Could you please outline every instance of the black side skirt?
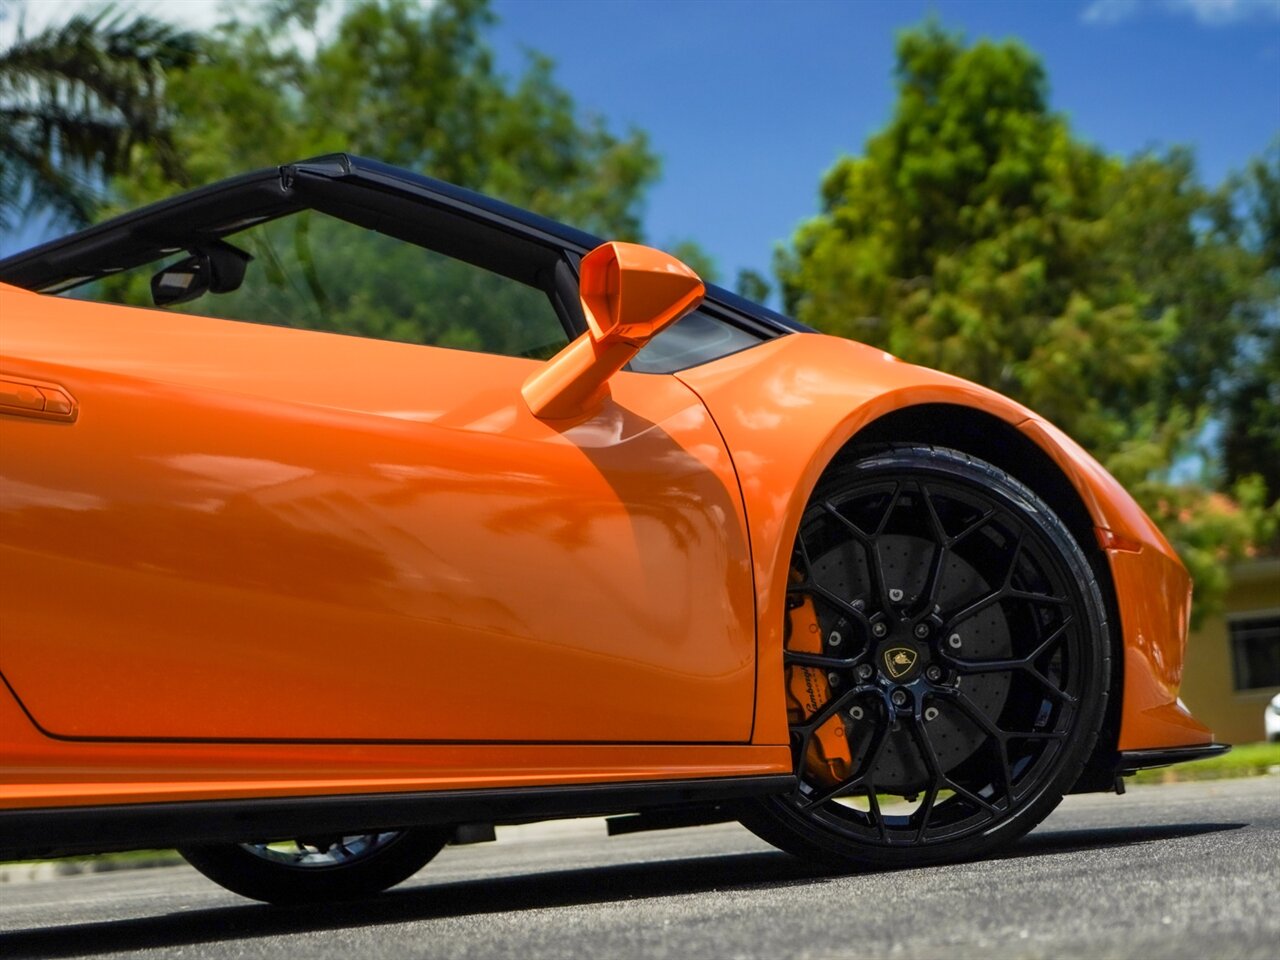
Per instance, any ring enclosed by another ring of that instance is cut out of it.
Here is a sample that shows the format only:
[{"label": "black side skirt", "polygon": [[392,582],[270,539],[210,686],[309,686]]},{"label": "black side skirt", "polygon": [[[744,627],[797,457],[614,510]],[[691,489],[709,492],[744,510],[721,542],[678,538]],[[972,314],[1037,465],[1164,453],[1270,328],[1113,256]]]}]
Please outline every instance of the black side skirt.
[{"label": "black side skirt", "polygon": [[180,802],[0,811],[0,860],[29,859],[124,850],[283,839],[309,835],[350,834],[414,826],[481,822],[510,823],[641,811],[651,807],[707,803],[786,792],[795,786],[791,774],[709,779],[432,792]]},{"label": "black side skirt", "polygon": [[1140,769],[1163,766],[1225,754],[1232,748],[1229,744],[1210,744],[1127,751],[1118,752],[1117,776],[1131,775]]}]

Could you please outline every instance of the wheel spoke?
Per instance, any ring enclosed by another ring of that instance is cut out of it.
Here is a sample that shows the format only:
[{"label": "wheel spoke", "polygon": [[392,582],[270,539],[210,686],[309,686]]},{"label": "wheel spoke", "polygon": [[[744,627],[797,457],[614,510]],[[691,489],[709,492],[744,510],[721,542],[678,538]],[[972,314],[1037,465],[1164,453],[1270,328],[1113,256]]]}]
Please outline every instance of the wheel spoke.
[{"label": "wheel spoke", "polygon": [[1008,565],[998,587],[972,602],[958,612],[950,614],[945,619],[945,630],[948,630],[989,606],[1009,596],[1012,589],[1011,581],[1022,553],[1024,534],[1019,531]]},{"label": "wheel spoke", "polygon": [[1024,669],[1026,665],[1025,658],[970,661],[946,657],[943,659],[958,673],[964,675],[972,675],[996,672],[1004,672]]},{"label": "wheel spoke", "polygon": [[884,817],[879,804],[879,799],[873,782],[868,778],[865,785],[870,817],[876,825],[878,833],[882,841],[886,843],[890,842]]},{"label": "wheel spoke", "polygon": [[1021,558],[1025,539],[1025,533],[1020,529],[1017,535],[1011,557],[1005,574],[1002,580],[1002,589],[1006,590],[1010,590],[1012,586],[1012,580],[1017,568],[1018,563]]},{"label": "wheel spoke", "polygon": [[958,708],[991,737],[991,745],[996,750],[999,761],[1000,771],[1005,791],[1006,803],[1011,806],[1013,799],[1013,778],[1006,747],[1009,734],[1001,729],[982,712],[963,691],[953,690],[947,695]]},{"label": "wheel spoke", "polygon": [[889,503],[877,526],[870,543],[866,545],[868,568],[871,573],[874,590],[879,599],[881,611],[889,611],[891,602],[889,592],[890,588],[885,575],[883,559],[880,552],[879,542],[898,504],[903,485],[899,483],[895,487]]},{"label": "wheel spoke", "polygon": [[953,547],[955,546],[983,527],[995,516],[997,511],[993,508],[991,508],[982,513],[978,519],[973,522],[958,534],[950,539],[948,546]]},{"label": "wheel spoke", "polygon": [[931,526],[933,530],[936,543],[943,546],[950,545],[945,529],[933,503],[932,495],[922,480],[917,483],[917,488],[926,507]]},{"label": "wheel spoke", "polygon": [[787,592],[806,595],[819,599],[834,607],[845,616],[855,620],[865,627],[870,623],[864,611],[853,604],[840,598],[812,580],[807,581],[789,586]]},{"label": "wheel spoke", "polygon": [[813,565],[804,539],[803,530],[797,531],[796,544],[794,553],[799,555],[801,561],[804,568],[802,572],[804,579],[811,582],[813,581]]},{"label": "wheel spoke", "polygon": [[873,747],[860,765],[860,772],[843,780],[823,793],[806,800],[804,809],[820,805],[830,800],[845,796],[865,787],[869,782],[869,778],[888,738],[886,727],[882,724],[877,726]]},{"label": "wheel spoke", "polygon": [[1037,669],[1032,666],[1025,667],[1023,671],[1040,683],[1047,694],[1053,699],[1065,705],[1073,705],[1077,702],[1077,698],[1063,690],[1047,678]]},{"label": "wheel spoke", "polygon": [[842,513],[838,509],[834,504],[828,501],[824,501],[819,505],[824,512],[846,528],[859,543],[867,546],[873,538],[875,534],[868,534]]},{"label": "wheel spoke", "polygon": [[1029,664],[1033,664],[1066,635],[1067,628],[1073,625],[1073,619],[1072,615],[1067,615],[1059,625],[1046,637],[1041,641],[1034,651],[1025,658]]},{"label": "wheel spoke", "polygon": [[1047,594],[1024,591],[1010,588],[1004,591],[1004,597],[1036,603],[1058,605],[1068,605],[1072,602],[1068,598]]},{"label": "wheel spoke", "polygon": [[1072,623],[1072,619],[1069,615],[1060,625],[1029,654],[1023,657],[986,660],[966,660],[945,655],[941,659],[960,674],[975,674],[1021,670],[1027,670],[1039,674],[1034,666],[1035,662],[1064,637],[1067,629]]},{"label": "wheel spoke", "polygon": [[921,816],[921,821],[917,829],[915,841],[918,845],[925,842],[928,826],[940,789],[937,782],[928,788],[920,809],[917,813]]},{"label": "wheel spoke", "polygon": [[916,612],[920,613],[935,609],[937,602],[944,568],[949,548],[939,542],[934,547],[932,558],[924,586],[921,592],[921,601],[917,606]]},{"label": "wheel spoke", "polygon": [[784,665],[792,665],[810,667],[826,670],[850,669],[858,665],[865,657],[865,652],[851,657],[837,657],[832,655],[799,651],[784,650],[783,655]]},{"label": "wheel spoke", "polygon": [[823,501],[821,507],[829,515],[845,526],[863,547],[867,558],[868,571],[872,581],[872,593],[879,599],[881,610],[888,610],[890,603],[889,590],[884,573],[883,561],[880,555],[878,544],[879,539],[883,534],[900,500],[903,484],[900,482],[895,484],[888,503],[878,522],[875,530],[868,534],[846,517],[829,501]]},{"label": "wheel spoke", "polygon": [[1003,741],[1006,734],[962,691],[954,688],[942,694],[986,733],[998,741]]},{"label": "wheel spoke", "polygon": [[814,730],[807,728],[792,726],[790,732],[798,735],[799,742],[793,758],[793,773],[796,779],[796,790],[798,793],[800,784],[804,781],[804,775],[808,752],[812,741]]},{"label": "wheel spoke", "polygon": [[1020,600],[1035,603],[1063,606],[1071,605],[1068,598],[1051,595],[1017,590],[1005,585],[978,598],[959,610],[944,617],[944,630],[949,630],[995,603],[1007,599]]},{"label": "wheel spoke", "polygon": [[866,692],[867,688],[863,687],[855,687],[842,694],[832,697],[810,717],[804,723],[791,725],[791,729],[796,730],[813,732],[822,726],[849,703],[858,695]]},{"label": "wheel spoke", "polygon": [[801,808],[806,810],[852,793],[862,787],[865,781],[859,777],[843,779],[834,786],[823,792],[811,797],[804,798]]},{"label": "wheel spoke", "polygon": [[919,811],[921,821],[917,829],[915,843],[923,843],[933,809],[939,792],[943,785],[949,783],[941,766],[929,737],[927,729],[919,718],[913,717],[909,725],[912,737],[916,743],[917,751],[931,774],[932,781],[926,791],[925,798]]},{"label": "wheel spoke", "polygon": [[[951,780],[946,780],[946,787],[962,798],[979,807],[991,814],[999,814],[1005,812],[999,807],[977,794]],[[1007,803],[1012,801],[1007,798]]]},{"label": "wheel spoke", "polygon": [[943,632],[950,630],[979,612],[1002,599],[1005,595],[1003,590],[995,590],[973,601],[958,611],[947,615],[944,619]]}]

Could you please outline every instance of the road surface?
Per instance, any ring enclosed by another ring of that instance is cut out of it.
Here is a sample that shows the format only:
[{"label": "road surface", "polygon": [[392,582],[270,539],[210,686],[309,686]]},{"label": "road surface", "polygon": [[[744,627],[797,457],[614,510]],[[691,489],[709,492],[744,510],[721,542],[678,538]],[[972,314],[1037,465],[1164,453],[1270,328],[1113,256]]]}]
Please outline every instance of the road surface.
[{"label": "road surface", "polygon": [[271,908],[224,893],[184,865],[0,885],[0,957],[175,956],[210,958],[517,957],[683,957],[1266,958],[1280,957],[1280,775],[1252,779],[1131,788],[1126,796],[1075,796],[1006,856],[987,862],[891,872],[836,875],[823,873],[771,848],[734,824],[606,838],[601,820],[508,828],[497,843],[450,848],[411,880],[375,901],[318,908]]}]

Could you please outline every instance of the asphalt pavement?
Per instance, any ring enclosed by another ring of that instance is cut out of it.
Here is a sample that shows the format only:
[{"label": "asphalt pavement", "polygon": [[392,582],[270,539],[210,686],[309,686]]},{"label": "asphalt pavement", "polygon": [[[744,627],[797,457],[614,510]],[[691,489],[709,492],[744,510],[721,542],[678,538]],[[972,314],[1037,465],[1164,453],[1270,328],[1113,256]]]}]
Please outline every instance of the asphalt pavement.
[{"label": "asphalt pavement", "polygon": [[449,848],[410,881],[374,901],[317,908],[273,908],[225,893],[183,865],[0,885],[0,957],[179,956],[209,958],[517,957],[524,958],[734,957],[1053,958],[1275,958],[1280,955],[1280,775],[1252,779],[1131,788],[1125,796],[1072,796],[1040,827],[1000,859],[945,867],[837,875],[810,868],[730,824],[607,838],[599,820],[506,828],[497,843]]}]

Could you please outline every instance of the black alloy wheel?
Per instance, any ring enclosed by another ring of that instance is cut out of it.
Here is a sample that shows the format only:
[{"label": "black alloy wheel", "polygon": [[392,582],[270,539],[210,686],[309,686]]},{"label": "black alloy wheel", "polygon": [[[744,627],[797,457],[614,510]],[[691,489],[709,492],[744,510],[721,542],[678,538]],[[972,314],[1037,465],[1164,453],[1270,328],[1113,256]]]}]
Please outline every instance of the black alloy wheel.
[{"label": "black alloy wheel", "polygon": [[452,831],[441,827],[418,827],[372,833],[312,837],[291,840],[217,844],[179,849],[182,856],[201,873],[223,887],[248,898],[276,904],[305,903],[361,898],[377,894],[416,873],[444,847]]},{"label": "black alloy wheel", "polygon": [[828,469],[805,510],[794,549],[784,661],[797,788],[788,795],[762,799],[748,808],[742,820],[761,837],[796,854],[834,864],[914,865],[983,856],[1022,835],[1048,815],[1075,782],[1096,741],[1109,694],[1110,644],[1102,599],[1088,560],[1060,519],[1028,488],[994,466],[956,451],[916,444],[866,449]]}]

